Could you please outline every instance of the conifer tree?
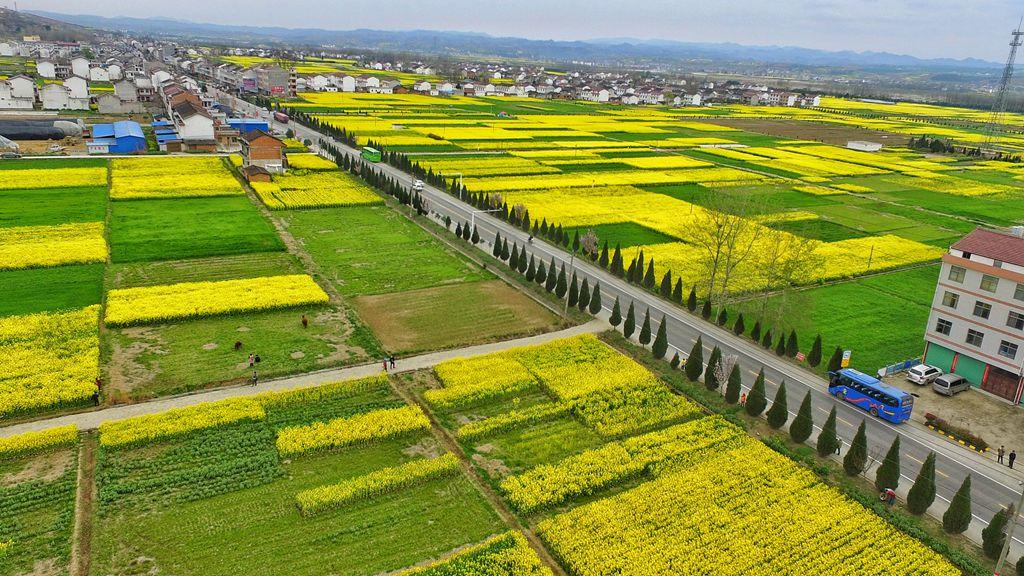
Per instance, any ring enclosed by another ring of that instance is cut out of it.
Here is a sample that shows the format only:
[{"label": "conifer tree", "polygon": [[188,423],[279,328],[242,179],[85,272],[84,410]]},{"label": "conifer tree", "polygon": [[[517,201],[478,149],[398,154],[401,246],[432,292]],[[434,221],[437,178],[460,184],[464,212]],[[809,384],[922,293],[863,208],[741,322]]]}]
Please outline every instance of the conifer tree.
[{"label": "conifer tree", "polygon": [[472,232],[471,239],[470,239],[472,244],[478,244],[480,240],[480,237],[479,232],[477,226],[474,225]]},{"label": "conifer tree", "polygon": [[889,489],[895,490],[899,485],[901,474],[900,456],[901,442],[900,436],[898,434],[894,439],[879,467],[876,472],[875,485],[876,489],[880,492]]},{"label": "conifer tree", "polygon": [[987,527],[982,532],[982,547],[985,555],[992,559],[997,559],[1000,555],[1006,539],[1005,531],[1010,517],[1015,515],[1013,512],[1013,507],[1011,504],[1010,508],[1001,508],[995,514]]},{"label": "conifer tree", "polygon": [[926,459],[907,496],[907,509],[912,513],[918,515],[922,514],[931,506],[935,499],[936,494],[935,471],[935,455],[932,451]]},{"label": "conifer tree", "polygon": [[820,363],[822,359],[822,342],[820,334],[816,336],[810,351],[807,357],[808,364],[813,367],[817,367]]},{"label": "conifer tree", "polygon": [[586,311],[589,305],[591,296],[590,293],[588,278],[584,277],[580,287],[577,305],[580,311]]},{"label": "conifer tree", "polygon": [[710,301],[706,299],[703,303],[701,311],[701,315],[704,320],[709,320],[711,316],[712,308]]},{"label": "conifer tree", "polygon": [[595,286],[590,298],[589,311],[592,315],[596,315],[600,313],[603,307],[602,299],[600,291],[600,283],[598,282]]},{"label": "conifer tree", "polygon": [[667,324],[665,315],[664,314],[652,347],[652,353],[655,359],[659,359],[663,358],[667,352],[668,345],[667,336]]},{"label": "conifer tree", "polygon": [[839,448],[839,443],[836,428],[837,413],[834,405],[817,439],[816,446],[817,452],[819,456],[826,457],[835,453]]},{"label": "conifer tree", "polygon": [[723,326],[727,323],[728,319],[728,314],[726,308],[722,307],[719,312],[717,319],[717,323],[719,326]]},{"label": "conifer tree", "polygon": [[683,304],[683,287],[682,280],[677,278],[671,297],[673,301],[679,304]]},{"label": "conifer tree", "polygon": [[650,321],[649,307],[646,312],[638,339],[642,346],[647,346],[651,342],[652,332]]},{"label": "conifer tree", "polygon": [[514,243],[512,249],[508,264],[512,270],[517,270],[519,263],[519,253],[517,244]]},{"label": "conifer tree", "polygon": [[649,289],[653,288],[655,284],[655,279],[654,260],[655,259],[651,258],[646,272],[643,279],[643,286]]},{"label": "conifer tree", "polygon": [[511,256],[507,242],[507,239],[502,239],[501,260],[508,260]]},{"label": "conifer tree", "polygon": [[577,279],[575,272],[573,272],[571,282],[569,287],[568,296],[568,307],[574,307],[578,304],[579,298],[579,287]]},{"label": "conifer tree", "polygon": [[754,322],[755,324],[750,333],[750,338],[756,342],[759,342],[761,337],[761,324],[759,320]]},{"label": "conifer tree", "polygon": [[457,237],[461,238],[463,234],[462,225],[460,221],[457,225],[456,229],[455,234]]},{"label": "conifer tree", "polygon": [[519,260],[517,268],[520,273],[525,274],[528,268],[528,262],[525,245],[519,254]]},{"label": "conifer tree", "polygon": [[725,401],[732,404],[738,403],[742,388],[742,377],[741,370],[738,363],[733,365],[728,377],[725,393]]},{"label": "conifer tree", "polygon": [[605,239],[601,252],[600,256],[598,260],[598,264],[603,268],[607,268],[610,262],[609,258],[609,254],[608,243]]},{"label": "conifer tree", "polygon": [[679,366],[681,362],[681,360],[678,352],[676,352],[670,362],[670,366],[673,370],[678,369]]},{"label": "conifer tree", "polygon": [[742,335],[745,331],[745,327],[743,315],[742,313],[739,313],[733,327],[734,334],[738,336]]},{"label": "conifer tree", "polygon": [[623,261],[621,253],[620,246],[617,244],[610,263],[610,269],[611,273],[620,278],[624,276]]},{"label": "conifer tree", "polygon": [[747,397],[745,408],[748,415],[755,417],[762,414],[767,405],[764,371],[762,367]]},{"label": "conifer tree", "polygon": [[801,404],[797,414],[791,424],[789,429],[792,440],[797,443],[803,443],[808,439],[813,431],[813,419],[811,399],[811,394],[808,392]]},{"label": "conifer tree", "polygon": [[633,259],[630,264],[625,274],[625,279],[631,283],[635,283],[636,267],[636,259]]},{"label": "conifer tree", "polygon": [[836,371],[840,370],[843,356],[843,352],[842,348],[837,346],[827,366],[828,371]]},{"label": "conifer tree", "polygon": [[672,286],[671,270],[666,270],[665,274],[664,274],[660,284],[659,291],[660,295],[665,298],[670,298],[671,294]]},{"label": "conifer tree", "polygon": [[566,272],[564,262],[563,264],[557,278],[557,284],[556,282],[555,292],[556,296],[560,299],[566,296],[567,290]]},{"label": "conifer tree", "polygon": [[762,347],[770,350],[773,342],[771,330],[766,330],[763,335],[761,343]]},{"label": "conifer tree", "polygon": [[798,342],[796,331],[791,329],[789,336],[786,343],[786,349],[785,351],[787,356],[792,358],[796,356],[799,351],[799,347]]},{"label": "conifer tree", "polygon": [[554,257],[552,257],[547,270],[547,276],[545,280],[545,290],[550,293],[554,291],[557,283],[558,275],[557,270],[556,272]]},{"label": "conifer tree", "polygon": [[623,327],[623,334],[627,339],[631,337],[635,330],[636,322],[634,306],[634,302],[631,302],[627,312],[626,318]]},{"label": "conifer tree", "polygon": [[710,355],[704,371],[704,381],[705,387],[709,390],[716,390],[720,385],[718,378],[717,372],[722,356],[720,348],[716,345],[713,349]]},{"label": "conifer tree", "polygon": [[787,397],[785,381],[783,380],[780,384],[772,404],[766,415],[767,421],[770,426],[777,429],[782,427],[787,421],[789,416],[787,402]]},{"label": "conifer tree", "polygon": [[698,382],[703,368],[703,350],[702,337],[698,336],[686,360],[685,369],[686,377],[692,382]]},{"label": "conifer tree", "polygon": [[866,468],[868,455],[867,450],[866,424],[863,419],[843,460],[844,471],[851,476],[855,476],[863,472]]},{"label": "conifer tree", "polygon": [[528,267],[526,271],[525,276],[528,281],[534,281],[537,273],[534,257],[531,253],[529,260]]},{"label": "conifer tree", "polygon": [[780,334],[779,339],[775,348],[775,354],[780,357],[785,356],[786,354],[786,338],[784,334]]},{"label": "conifer tree", "polygon": [[617,295],[616,297],[609,321],[609,322],[613,327],[617,327],[622,321],[619,298]]},{"label": "conifer tree", "polygon": [[942,518],[944,530],[949,533],[954,534],[961,534],[968,528],[972,518],[971,495],[971,475],[967,474],[961,486],[955,494]]},{"label": "conifer tree", "polygon": [[696,311],[697,305],[696,286],[694,285],[689,293],[686,304],[687,308],[691,313]]},{"label": "conifer tree", "polygon": [[501,239],[500,232],[496,232],[495,239],[492,250],[492,256],[496,258],[500,258],[501,254]]},{"label": "conifer tree", "polygon": [[538,264],[536,272],[534,276],[534,281],[539,285],[544,285],[546,281],[547,275],[547,270],[544,262],[540,259],[538,259]]}]

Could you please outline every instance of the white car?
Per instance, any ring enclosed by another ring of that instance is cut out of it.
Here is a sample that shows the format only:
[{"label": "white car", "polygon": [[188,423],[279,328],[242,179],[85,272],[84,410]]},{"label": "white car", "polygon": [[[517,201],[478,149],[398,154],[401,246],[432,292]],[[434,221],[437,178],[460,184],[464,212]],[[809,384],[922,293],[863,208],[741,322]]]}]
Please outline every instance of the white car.
[{"label": "white car", "polygon": [[413,186],[413,190],[420,191],[424,190],[424,182],[418,179],[414,181]]},{"label": "white car", "polygon": [[943,371],[936,367],[924,364],[918,364],[907,371],[906,379],[914,383],[922,386],[931,383],[937,378],[943,375]]}]

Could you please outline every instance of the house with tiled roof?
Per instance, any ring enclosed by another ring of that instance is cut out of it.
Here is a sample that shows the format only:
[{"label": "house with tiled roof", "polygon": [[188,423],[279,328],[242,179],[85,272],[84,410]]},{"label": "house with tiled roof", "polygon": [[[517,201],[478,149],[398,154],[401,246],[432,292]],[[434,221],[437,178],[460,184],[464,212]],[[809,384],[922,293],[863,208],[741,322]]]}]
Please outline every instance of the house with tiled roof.
[{"label": "house with tiled roof", "polygon": [[924,361],[945,371],[961,375],[979,389],[1016,404],[1020,404],[1024,386],[1024,225],[1006,231],[978,228],[951,246],[943,258],[925,335],[926,344]]}]

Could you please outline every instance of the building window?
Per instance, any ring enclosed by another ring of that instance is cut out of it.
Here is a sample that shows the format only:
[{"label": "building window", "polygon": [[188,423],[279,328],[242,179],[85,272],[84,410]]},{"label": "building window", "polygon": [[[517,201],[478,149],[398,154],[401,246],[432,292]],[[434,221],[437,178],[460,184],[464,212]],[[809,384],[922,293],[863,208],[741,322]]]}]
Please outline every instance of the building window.
[{"label": "building window", "polygon": [[958,303],[959,297],[956,293],[946,291],[943,297],[942,302],[944,306],[956,309]]},{"label": "building window", "polygon": [[988,319],[990,315],[992,307],[991,304],[981,301],[976,301],[973,313],[976,316],[986,319]]},{"label": "building window", "polygon": [[935,329],[936,332],[945,335],[951,334],[952,322],[944,319],[938,318]]},{"label": "building window", "polygon": [[949,280],[959,283],[963,282],[965,277],[966,269],[962,267],[958,266],[951,266],[949,270],[948,277]]},{"label": "building window", "polygon": [[999,278],[989,275],[983,275],[980,284],[980,288],[988,292],[994,292],[997,290]]},{"label": "building window", "polygon": [[969,328],[965,343],[978,347],[982,345],[984,334],[978,331]]},{"label": "building window", "polygon": [[1014,311],[1010,311],[1008,317],[1007,326],[1020,330],[1024,330],[1024,314]]},{"label": "building window", "polygon": [[1014,298],[1021,301],[1024,301],[1024,283],[1017,283],[1015,291]]},{"label": "building window", "polygon": [[1007,341],[1001,341],[1001,343],[998,352],[999,355],[1013,360],[1016,356],[1018,351],[1018,345]]}]

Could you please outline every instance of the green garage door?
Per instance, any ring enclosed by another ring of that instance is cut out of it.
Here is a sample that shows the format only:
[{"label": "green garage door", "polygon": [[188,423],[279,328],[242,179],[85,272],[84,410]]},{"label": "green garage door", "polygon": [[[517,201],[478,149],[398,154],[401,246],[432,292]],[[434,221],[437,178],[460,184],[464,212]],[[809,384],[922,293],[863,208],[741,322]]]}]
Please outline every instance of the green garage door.
[{"label": "green garage door", "polygon": [[947,373],[949,372],[956,352],[932,342],[928,344],[927,352],[923,363],[935,366]]},{"label": "green garage door", "polygon": [[983,379],[986,366],[984,362],[979,361],[964,355],[960,354],[958,358],[955,372],[968,380],[976,387],[980,386]]}]

